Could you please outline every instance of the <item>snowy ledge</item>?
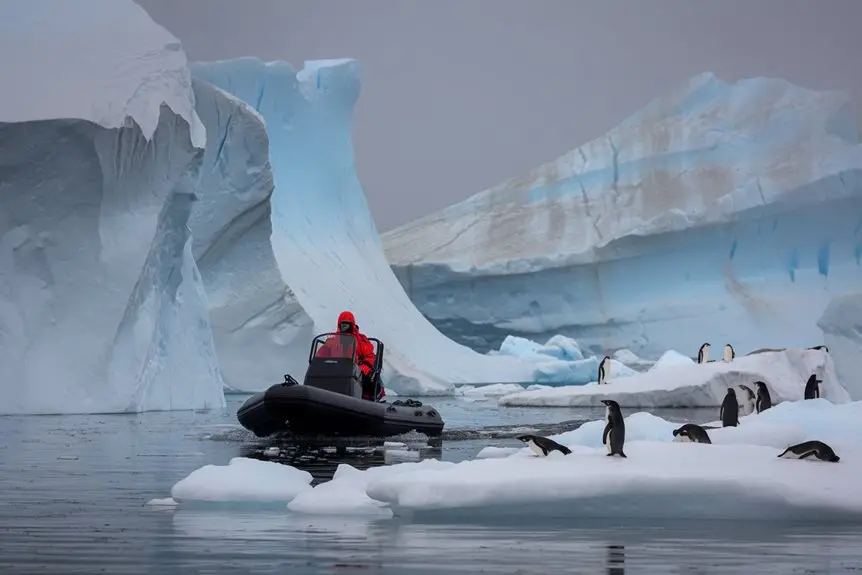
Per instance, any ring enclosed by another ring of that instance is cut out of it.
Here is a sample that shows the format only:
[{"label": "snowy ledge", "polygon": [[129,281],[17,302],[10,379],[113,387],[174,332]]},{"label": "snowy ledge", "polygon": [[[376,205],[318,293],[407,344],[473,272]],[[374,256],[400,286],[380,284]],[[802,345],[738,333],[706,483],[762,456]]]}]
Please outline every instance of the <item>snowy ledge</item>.
[{"label": "snowy ledge", "polygon": [[738,398],[745,398],[741,384],[755,390],[754,382],[759,380],[767,383],[773,403],[803,399],[805,383],[813,372],[823,381],[820,385],[821,396],[835,403],[845,403],[851,399],[845,388],[839,383],[830,354],[822,350],[790,349],[778,352],[771,352],[737,357],[729,362],[719,361],[702,364],[695,363],[662,365],[658,363],[646,372],[618,378],[610,377],[605,385],[599,386],[594,382],[587,385],[537,389],[506,395],[499,399],[499,405],[514,406],[569,407],[576,406],[600,406],[601,399],[613,399],[623,407],[653,408],[658,407],[720,407],[728,387],[735,386]]}]

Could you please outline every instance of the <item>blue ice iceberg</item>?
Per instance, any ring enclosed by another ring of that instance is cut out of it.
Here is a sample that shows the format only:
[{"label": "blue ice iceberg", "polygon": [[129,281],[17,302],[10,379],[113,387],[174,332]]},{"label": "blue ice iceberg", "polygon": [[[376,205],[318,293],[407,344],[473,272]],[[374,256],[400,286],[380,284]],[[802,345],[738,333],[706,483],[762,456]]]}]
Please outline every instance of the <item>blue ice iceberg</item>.
[{"label": "blue ice iceberg", "polygon": [[645,107],[605,135],[529,172],[383,235],[385,253],[414,304],[445,333],[459,341],[484,342],[477,349],[495,349],[508,334],[539,340],[558,334],[572,337],[593,354],[625,347],[643,357],[655,358],[669,348],[693,356],[704,340],[718,347],[730,342],[740,354],[762,347],[808,347],[824,342],[816,323],[833,295],[862,286],[862,152],[855,103],[848,93],[811,91],[780,80],[757,78],[727,84],[710,74],[701,74]]}]

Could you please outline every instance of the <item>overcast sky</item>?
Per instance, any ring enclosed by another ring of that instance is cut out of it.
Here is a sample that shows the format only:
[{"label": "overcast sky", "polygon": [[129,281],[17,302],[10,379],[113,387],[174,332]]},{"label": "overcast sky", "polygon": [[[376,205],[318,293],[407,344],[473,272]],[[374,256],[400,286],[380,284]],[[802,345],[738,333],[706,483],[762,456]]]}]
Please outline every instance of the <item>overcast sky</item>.
[{"label": "overcast sky", "polygon": [[725,80],[761,75],[783,77],[806,88],[862,90],[861,0],[136,0],[156,20],[180,39],[190,60],[208,60],[247,56],[286,60],[298,67],[307,59],[353,57],[362,63],[363,84],[353,129],[358,173],[381,233],[462,199],[557,156],[601,134],[675,84],[697,73],[710,70]]}]

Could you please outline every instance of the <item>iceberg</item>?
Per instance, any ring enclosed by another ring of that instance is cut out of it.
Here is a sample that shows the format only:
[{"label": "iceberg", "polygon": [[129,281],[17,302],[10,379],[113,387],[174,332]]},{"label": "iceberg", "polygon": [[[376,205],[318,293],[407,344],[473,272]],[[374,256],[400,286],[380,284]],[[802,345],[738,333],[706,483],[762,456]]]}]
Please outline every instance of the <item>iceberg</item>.
[{"label": "iceberg", "polygon": [[830,301],[817,324],[823,332],[825,343],[834,358],[835,368],[837,376],[854,400],[862,400],[862,292],[856,292],[837,296]]},{"label": "iceberg", "polygon": [[740,386],[744,385],[756,392],[755,381],[764,381],[769,389],[773,405],[782,401],[793,401],[803,399],[806,380],[813,372],[821,379],[820,390],[821,396],[835,403],[851,402],[851,397],[838,380],[831,355],[823,350],[789,350],[770,352],[735,358],[732,362],[717,361],[704,364],[671,362],[645,372],[617,379],[612,376],[605,385],[590,384],[522,391],[500,397],[499,404],[505,406],[560,407],[601,406],[601,399],[613,399],[623,407],[652,408],[675,408],[720,407],[728,387],[734,387],[742,407],[751,407],[745,404],[746,393]]},{"label": "iceberg", "polygon": [[[575,522],[596,519],[663,519],[788,521],[862,521],[862,498],[858,493],[858,477],[862,469],[862,450],[857,442],[862,430],[862,401],[837,405],[823,399],[784,402],[760,414],[741,417],[739,427],[708,429],[713,444],[675,443],[672,431],[680,425],[641,411],[626,416],[626,459],[607,457],[601,439],[604,422],[599,419],[550,438],[569,447],[573,453],[565,456],[556,452],[545,458],[534,457],[528,448],[486,448],[474,459],[453,463],[430,459],[358,470],[344,463],[338,467],[333,480],[310,487],[305,476],[290,467],[266,476],[248,471],[230,476],[212,474],[220,466],[207,466],[192,473],[173,488],[174,500],[181,484],[191,485],[188,478],[209,476],[196,487],[194,500],[247,505],[286,499],[290,515],[379,519],[404,517],[417,521],[476,522],[508,520],[541,523],[557,518]],[[827,442],[842,459],[837,463],[781,459],[777,456],[788,446],[815,438]],[[247,460],[242,465],[260,465],[264,463]]]},{"label": "iceberg", "polygon": [[[495,356],[506,355],[516,357],[535,364],[532,381],[546,385],[581,385],[596,381],[597,374],[601,359],[596,356],[584,357],[576,341],[557,334],[542,345],[530,340],[515,336],[507,336],[504,340]],[[612,358],[610,372],[613,377],[627,377],[637,372],[618,360]]]},{"label": "iceberg", "polygon": [[264,389],[281,378],[286,366],[296,366],[305,363],[313,334],[311,321],[282,279],[271,244],[271,201],[274,185],[269,155],[269,142],[263,117],[249,104],[199,78],[193,78],[196,110],[207,130],[210,142],[203,155],[200,188],[203,194],[194,205],[189,224],[194,240],[192,249],[208,298],[210,324],[222,375],[228,390]]},{"label": "iceberg", "polygon": [[706,72],[695,77],[647,106],[604,135],[545,164],[436,213],[421,218],[382,235],[385,254],[413,303],[444,333],[481,351],[496,348],[507,334],[540,340],[555,334],[570,336],[597,355],[624,347],[643,357],[654,358],[669,348],[692,354],[702,342],[730,343],[741,353],[762,347],[809,347],[823,342],[816,323],[833,294],[857,290],[862,281],[862,148],[856,102],[848,92],[806,90],[779,79],[753,78],[729,84]]},{"label": "iceberg", "polygon": [[7,89],[0,96],[0,307],[0,413],[86,413],[224,407],[223,385],[209,325],[206,294],[194,258],[188,225],[196,198],[206,130],[196,113],[190,73],[180,42],[131,1],[93,0],[71,3],[58,0],[4,3],[0,16],[0,72]]},{"label": "iceberg", "polygon": [[[534,365],[514,357],[493,357],[480,354],[445,337],[419,313],[390,269],[353,165],[354,156],[350,133],[353,110],[360,88],[360,66],[352,59],[309,61],[298,71],[285,61],[265,62],[251,57],[231,60],[191,63],[192,75],[251,105],[264,119],[269,141],[269,156],[274,184],[271,200],[272,250],[284,284],[290,290],[293,314],[309,329],[296,343],[306,353],[310,342],[306,334],[332,331],[339,311],[352,309],[363,332],[386,343],[384,382],[398,393],[427,394],[451,394],[455,383],[533,382]],[[305,373],[306,360],[288,357],[279,372]],[[270,384],[251,379],[247,381],[230,380],[232,387],[256,392]],[[288,346],[291,337],[298,338],[296,330],[288,330],[278,338]],[[282,307],[277,281],[273,280],[270,293]]]}]

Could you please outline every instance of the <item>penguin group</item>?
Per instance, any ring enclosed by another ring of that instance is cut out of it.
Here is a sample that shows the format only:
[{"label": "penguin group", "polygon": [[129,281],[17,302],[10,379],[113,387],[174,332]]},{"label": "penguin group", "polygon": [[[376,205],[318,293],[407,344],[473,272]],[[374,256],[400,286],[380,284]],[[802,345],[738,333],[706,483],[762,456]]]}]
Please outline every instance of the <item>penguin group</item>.
[{"label": "penguin group", "polygon": [[[602,436],[602,444],[607,448],[607,456],[616,456],[628,458],[624,452],[625,436],[625,421],[618,402],[608,399],[602,399],[601,403],[605,405],[605,425]],[[828,462],[837,462],[841,460],[829,445],[819,440],[809,440],[786,448],[778,457],[794,459],[805,459],[812,458]],[[743,384],[738,385],[743,394],[748,413],[760,413],[772,407],[772,401],[769,389],[765,382],[759,380],[752,383],[755,389]],[[720,408],[719,418],[723,427],[735,427],[739,425],[740,405],[734,386],[730,386],[727,391]],[[534,435],[522,435],[517,438],[527,445],[537,456],[547,456],[553,451],[558,451],[568,456],[571,452],[569,448],[545,437]],[[687,423],[673,430],[674,441],[712,444],[706,427],[691,423]],[[820,398],[819,384],[823,381],[812,374],[805,383],[804,400]],[[610,369],[610,357],[605,356],[599,366],[597,380],[598,385],[604,384]],[[709,362],[710,343],[704,343],[698,350],[697,363],[702,364]],[[729,362],[735,358],[735,352],[731,344],[725,344],[722,361]],[[828,352],[825,346],[818,346],[808,349],[822,349]]]},{"label": "penguin group", "polygon": [[[602,443],[607,449],[607,456],[618,456],[622,458],[627,458],[623,450],[625,441],[625,422],[619,405],[615,400],[604,399],[600,401],[605,405],[605,425],[602,435]],[[538,456],[547,456],[553,451],[558,451],[566,455],[571,454],[571,449],[546,437],[526,434],[518,436],[517,439],[524,443]]]}]

